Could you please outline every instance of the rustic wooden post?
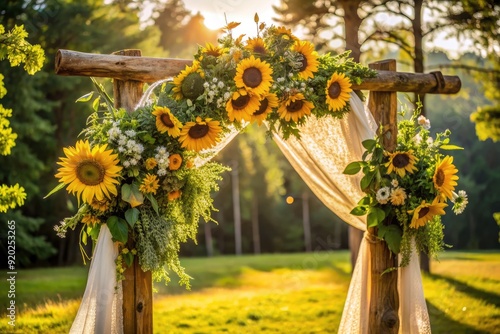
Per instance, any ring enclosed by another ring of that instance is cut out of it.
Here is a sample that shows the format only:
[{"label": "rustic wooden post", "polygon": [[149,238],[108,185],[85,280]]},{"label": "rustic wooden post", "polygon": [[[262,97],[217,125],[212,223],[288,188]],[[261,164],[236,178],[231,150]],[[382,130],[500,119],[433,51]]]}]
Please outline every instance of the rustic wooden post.
[{"label": "rustic wooden post", "polygon": [[[124,334],[153,334],[152,278],[151,271],[144,272],[139,265],[138,258],[135,257],[133,264],[125,270],[122,283],[123,297],[123,322]],[[142,96],[143,88],[143,84],[141,81],[129,80],[121,80],[115,79],[113,82],[114,108],[123,108],[131,114]],[[135,49],[118,51],[114,53],[116,55],[137,57],[141,57],[141,51]],[[134,248],[133,240],[129,240],[128,245],[129,249]]]},{"label": "rustic wooden post", "polygon": [[[371,275],[370,290],[369,322],[368,327],[371,334],[394,334],[398,333],[399,327],[398,308],[399,310],[399,299],[397,287],[398,271],[394,270],[381,275],[384,271],[390,268],[397,267],[397,256],[390,251],[386,243],[379,240],[375,237],[377,234],[377,228],[372,227],[368,229],[369,236],[370,264]],[[395,149],[397,142],[397,92],[377,92],[371,91],[369,97],[369,103],[368,107],[374,117],[377,124],[382,127],[383,145],[386,150],[391,151]],[[368,65],[371,69],[396,71],[396,60],[385,60]]]}]

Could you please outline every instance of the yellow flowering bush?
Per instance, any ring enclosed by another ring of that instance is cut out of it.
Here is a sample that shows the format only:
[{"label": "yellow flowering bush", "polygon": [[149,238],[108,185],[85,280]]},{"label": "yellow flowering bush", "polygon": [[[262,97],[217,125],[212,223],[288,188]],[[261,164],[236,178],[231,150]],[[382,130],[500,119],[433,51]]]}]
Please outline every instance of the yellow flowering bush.
[{"label": "yellow flowering bush", "polygon": [[430,121],[419,113],[418,107],[410,119],[398,122],[397,146],[393,152],[385,151],[381,143],[381,136],[364,141],[363,145],[366,150],[362,161],[352,162],[344,170],[345,174],[354,175],[361,171],[363,175],[360,181],[361,188],[366,194],[350,214],[362,216],[367,214],[367,227],[377,227],[378,237],[386,242],[390,250],[396,254],[402,253],[401,267],[408,263],[411,249],[411,240],[414,239],[417,249],[434,256],[444,247],[441,217],[451,201],[453,210],[457,215],[463,212],[468,202],[465,190],[457,190],[458,170],[453,163],[453,157],[442,152],[461,148],[450,144],[450,130],[436,134],[434,139],[430,134]]}]

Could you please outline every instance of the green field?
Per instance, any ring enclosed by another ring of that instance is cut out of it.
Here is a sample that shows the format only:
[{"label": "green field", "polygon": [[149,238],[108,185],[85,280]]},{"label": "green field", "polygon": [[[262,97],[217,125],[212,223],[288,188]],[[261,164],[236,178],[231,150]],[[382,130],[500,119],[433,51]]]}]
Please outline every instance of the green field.
[{"label": "green field", "polygon": [[[193,279],[191,291],[186,291],[174,282],[168,287],[156,284],[157,291],[154,297],[154,328],[156,333],[336,333],[347,292],[350,276],[349,254],[345,250],[336,252],[264,255],[235,257],[195,258],[184,259],[183,264]],[[424,289],[431,320],[433,333],[500,333],[500,252],[446,252],[440,258],[440,262],[432,262],[432,275],[424,276]],[[0,302],[2,306],[0,328],[0,333],[67,333],[79,306],[79,298],[83,295],[88,267],[25,270],[19,271],[16,280],[16,304],[18,308],[15,331],[8,324],[6,315],[7,287],[2,279]]]}]

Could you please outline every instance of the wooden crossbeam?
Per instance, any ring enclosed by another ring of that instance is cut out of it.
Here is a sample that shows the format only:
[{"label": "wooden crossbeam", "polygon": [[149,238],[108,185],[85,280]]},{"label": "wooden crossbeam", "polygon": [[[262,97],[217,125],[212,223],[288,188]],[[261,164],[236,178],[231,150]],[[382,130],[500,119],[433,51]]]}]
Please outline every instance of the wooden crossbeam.
[{"label": "wooden crossbeam", "polygon": [[[68,50],[59,50],[56,56],[55,69],[57,75],[104,77],[125,80],[131,80],[149,83],[175,76],[188,65],[192,65],[192,60],[144,57],[130,57],[119,55],[92,54]],[[411,73],[382,70],[378,70],[377,78],[367,78],[359,85],[353,85],[354,90],[413,92],[431,94],[455,94],[461,89],[461,83],[459,77],[442,75],[441,72],[423,73]]]}]

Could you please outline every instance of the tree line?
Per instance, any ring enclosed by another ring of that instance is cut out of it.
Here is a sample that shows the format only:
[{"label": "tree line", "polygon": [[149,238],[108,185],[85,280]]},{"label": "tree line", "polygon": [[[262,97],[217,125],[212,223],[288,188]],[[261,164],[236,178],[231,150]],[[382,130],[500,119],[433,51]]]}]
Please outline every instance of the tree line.
[{"label": "tree line", "polygon": [[[9,122],[18,137],[10,155],[1,158],[0,175],[2,185],[20,183],[28,193],[24,205],[7,212],[0,227],[0,252],[6,252],[6,221],[15,219],[17,231],[18,259],[22,265],[44,264],[63,265],[79,262],[78,230],[63,239],[58,239],[52,229],[57,222],[75,212],[76,202],[62,191],[47,199],[42,199],[55,185],[56,162],[64,147],[73,144],[91,111],[90,106],[74,102],[92,88],[89,78],[59,77],[53,73],[55,55],[58,49],[70,49],[84,52],[108,53],[127,48],[140,48],[146,56],[190,58],[199,44],[216,41],[218,33],[204,28],[202,14],[188,11],[181,0],[153,1],[154,11],[148,22],[140,18],[143,2],[127,0],[104,1],[100,0],[68,1],[46,0],[34,2],[5,1],[5,6],[0,11],[0,22],[8,32],[16,25],[24,25],[32,44],[40,44],[46,55],[43,69],[33,77],[5,62],[0,62],[0,68],[8,93],[0,100],[5,107],[15,109]],[[427,113],[436,132],[450,127],[454,141],[466,149],[455,156],[462,183],[469,194],[469,206],[465,214],[455,217],[449,214],[445,217],[446,241],[456,248],[498,248],[498,228],[492,215],[500,202],[500,194],[495,190],[500,184],[498,173],[500,146],[490,140],[479,141],[469,117],[479,106],[498,106],[498,51],[498,30],[493,28],[498,22],[499,4],[473,1],[419,1],[317,1],[283,0],[275,9],[277,22],[293,29],[303,28],[307,38],[312,40],[322,52],[350,49],[354,58],[365,63],[387,57],[396,57],[404,65],[400,70],[423,72],[430,68],[446,68],[446,73],[459,75],[464,83],[461,93],[455,97],[428,96],[425,103]],[[303,235],[303,200],[308,199],[312,236],[312,249],[344,248],[348,246],[346,225],[319,202],[295,173],[271,140],[266,138],[261,129],[250,128],[236,138],[217,158],[237,170],[240,193],[244,253],[303,251],[305,247]],[[235,251],[232,183],[237,179],[227,174],[214,201],[219,210],[215,215],[218,225],[200,223],[199,245],[187,244],[182,248],[185,255],[230,254]],[[450,29],[453,34],[466,36],[475,43],[477,52],[465,54],[458,61],[452,61],[442,52],[429,53],[426,43],[431,35],[441,29]],[[396,25],[384,26],[371,19],[384,13],[391,18],[399,17]],[[346,44],[335,49],[330,42],[335,38],[341,38]],[[287,205],[286,196],[296,197],[294,203]],[[435,20],[427,22],[425,13],[432,13]],[[332,28],[339,24],[345,28],[339,32]],[[398,46],[388,54],[390,44]],[[470,71],[478,68],[487,69],[482,71]]]}]

